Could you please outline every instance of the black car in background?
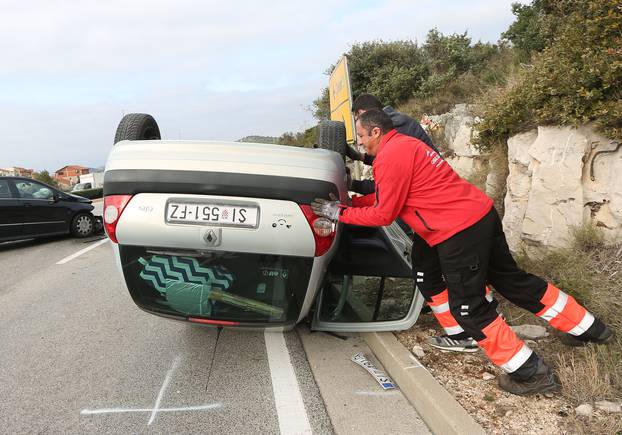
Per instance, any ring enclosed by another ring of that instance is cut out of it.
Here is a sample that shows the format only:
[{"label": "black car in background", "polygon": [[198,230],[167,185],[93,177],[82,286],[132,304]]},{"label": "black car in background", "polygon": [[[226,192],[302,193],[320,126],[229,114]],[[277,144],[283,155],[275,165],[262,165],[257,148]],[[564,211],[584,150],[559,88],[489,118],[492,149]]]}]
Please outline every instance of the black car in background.
[{"label": "black car in background", "polygon": [[88,237],[94,233],[96,222],[91,212],[94,208],[91,200],[75,195],[65,193],[46,184],[29,178],[0,176],[0,242],[13,240],[26,239],[71,233],[75,237]]}]

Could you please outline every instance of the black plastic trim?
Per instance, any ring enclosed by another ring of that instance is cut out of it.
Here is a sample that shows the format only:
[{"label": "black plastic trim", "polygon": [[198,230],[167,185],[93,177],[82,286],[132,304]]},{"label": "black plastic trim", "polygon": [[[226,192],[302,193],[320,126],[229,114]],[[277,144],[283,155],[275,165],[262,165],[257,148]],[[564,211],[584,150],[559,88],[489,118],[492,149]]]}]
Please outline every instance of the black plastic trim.
[{"label": "black plastic trim", "polygon": [[314,198],[321,197],[328,198],[330,193],[339,196],[337,186],[331,182],[301,178],[250,174],[173,170],[122,170],[110,170],[105,173],[103,195],[134,195],[140,193],[164,193],[217,195],[285,200],[290,200],[302,204],[309,204]]}]

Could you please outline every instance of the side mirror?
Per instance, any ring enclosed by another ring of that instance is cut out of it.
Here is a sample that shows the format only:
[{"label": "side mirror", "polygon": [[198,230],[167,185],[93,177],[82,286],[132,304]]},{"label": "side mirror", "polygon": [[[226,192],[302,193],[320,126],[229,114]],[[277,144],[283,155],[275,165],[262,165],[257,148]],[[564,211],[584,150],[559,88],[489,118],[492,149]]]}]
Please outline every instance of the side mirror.
[{"label": "side mirror", "polygon": [[61,200],[61,196],[60,194],[55,192],[53,195],[52,200],[51,198],[50,203],[56,203],[60,201]]}]

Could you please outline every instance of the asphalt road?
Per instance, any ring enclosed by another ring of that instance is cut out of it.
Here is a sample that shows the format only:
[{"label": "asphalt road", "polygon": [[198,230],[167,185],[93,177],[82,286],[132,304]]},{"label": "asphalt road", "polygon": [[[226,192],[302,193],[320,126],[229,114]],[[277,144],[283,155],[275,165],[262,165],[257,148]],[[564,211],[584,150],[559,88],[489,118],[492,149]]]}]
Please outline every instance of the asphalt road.
[{"label": "asphalt road", "polygon": [[[348,339],[320,333],[311,337],[305,327],[303,332],[270,333],[224,329],[218,338],[215,329],[161,318],[141,311],[133,303],[114,262],[110,242],[103,234],[86,240],[67,237],[0,244],[0,433],[83,434],[92,433],[325,434],[429,433],[400,391],[384,392],[366,372],[350,361],[350,353],[368,350],[355,335]],[[300,338],[304,339],[305,348],[313,353],[313,374]],[[93,212],[101,215],[101,201]]]},{"label": "asphalt road", "polygon": [[[227,433],[236,434],[294,432],[332,433],[332,428],[296,332],[272,334],[267,341],[264,332],[223,330],[216,347],[216,330],[160,318],[140,311],[133,303],[114,264],[109,240],[91,241],[63,238],[0,245],[0,346],[0,433]],[[287,377],[278,366],[283,350],[293,366],[294,387],[281,379]],[[304,425],[292,419],[297,409],[288,409],[292,397],[301,397]],[[94,247],[76,258],[73,254],[87,247]],[[212,355],[214,360],[210,375]]]}]

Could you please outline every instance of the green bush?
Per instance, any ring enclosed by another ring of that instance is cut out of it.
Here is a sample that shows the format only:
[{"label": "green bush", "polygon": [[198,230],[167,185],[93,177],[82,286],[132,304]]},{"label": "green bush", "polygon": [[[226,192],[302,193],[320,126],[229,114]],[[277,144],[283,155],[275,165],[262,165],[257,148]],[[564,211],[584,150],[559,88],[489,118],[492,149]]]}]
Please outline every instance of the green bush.
[{"label": "green bush", "polygon": [[370,93],[376,96],[385,104],[396,105],[408,100],[420,86],[429,73],[427,65],[424,60],[423,52],[419,48],[416,42],[410,41],[400,41],[386,42],[381,40],[354,44],[347,54],[352,92],[355,97],[363,93]]},{"label": "green bush", "polygon": [[86,198],[90,199],[101,198],[103,197],[103,188],[97,188],[93,189],[89,189],[75,192],[71,192],[72,194]]},{"label": "green bush", "polygon": [[549,45],[533,55],[532,65],[518,72],[515,82],[487,104],[483,112],[483,120],[477,127],[479,134],[479,146],[487,150],[505,141],[509,136],[539,125],[576,125],[594,121],[600,126],[605,134],[612,138],[622,138],[622,6],[618,0],[592,0],[581,3],[581,7],[570,8],[565,0],[556,11],[567,14],[556,22],[556,33]]},{"label": "green bush", "polygon": [[[509,70],[515,63],[513,51],[507,44],[473,43],[466,33],[445,35],[434,29],[429,31],[424,44],[420,46],[411,41],[374,41],[354,44],[347,53],[352,91],[354,97],[364,93],[370,93],[378,97],[384,104],[398,106],[409,106],[410,114],[437,113],[445,112],[458,103],[471,102],[487,88],[505,83]],[[312,104],[311,111],[318,120],[328,119],[330,114],[329,107],[328,88],[324,88],[321,94]],[[325,73],[330,74],[334,68],[334,64]]]},{"label": "green bush", "polygon": [[572,12],[568,9],[580,3],[573,0],[569,1],[565,0],[534,0],[530,5],[526,5],[515,3],[512,6],[512,12],[516,16],[516,20],[511,24],[507,31],[502,34],[502,38],[509,40],[519,52],[522,60],[528,62],[533,54],[541,51],[552,43],[557,32],[557,28],[561,21],[565,11]]}]

